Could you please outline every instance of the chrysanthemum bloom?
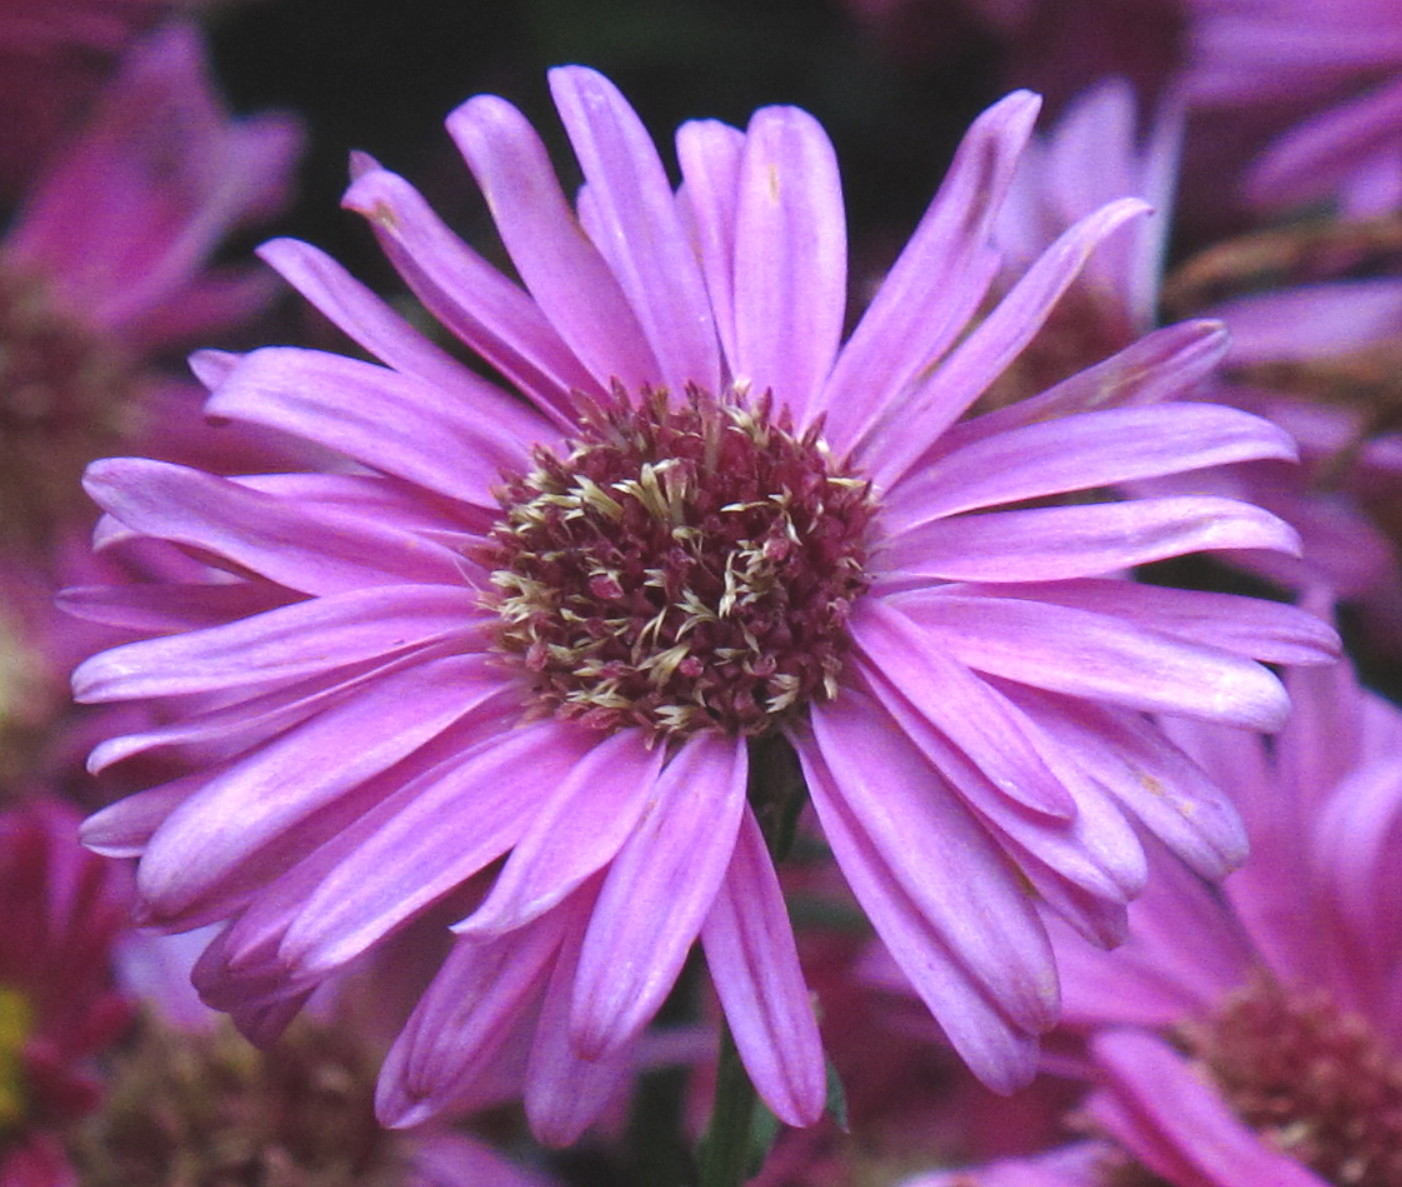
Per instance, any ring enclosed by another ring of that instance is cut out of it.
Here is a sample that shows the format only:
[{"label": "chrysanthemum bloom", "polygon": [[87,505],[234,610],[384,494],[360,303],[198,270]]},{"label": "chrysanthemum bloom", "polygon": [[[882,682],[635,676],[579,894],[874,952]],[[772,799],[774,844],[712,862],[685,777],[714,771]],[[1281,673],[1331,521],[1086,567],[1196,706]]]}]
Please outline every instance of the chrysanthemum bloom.
[{"label": "chrysanthemum bloom", "polygon": [[440,900],[462,911],[455,946],[391,1053],[381,1080],[380,1116],[403,1125],[476,1100],[486,1078],[517,1070],[533,1125],[547,1141],[570,1141],[629,1073],[629,1046],[661,1004],[698,935],[740,1056],[774,1113],[791,1124],[813,1121],[825,1102],[822,1052],[764,835],[789,808],[766,773],[796,752],[820,826],[857,897],[965,1060],[1001,1090],[1025,1081],[1057,1008],[1057,979],[1038,901],[1109,943],[1146,874],[1133,817],[1213,877],[1242,859],[1240,823],[1223,797],[1144,716],[1153,711],[1274,730],[1288,708],[1283,688],[1256,660],[1317,662],[1335,646],[1330,629],[1288,606],[1139,586],[1119,576],[1128,566],[1201,548],[1294,548],[1291,529],[1247,504],[1197,497],[1037,506],[1043,497],[1242,458],[1292,454],[1280,430],[1234,409],[1166,402],[1210,365],[1222,331],[1202,322],[1165,330],[1030,402],[955,424],[1037,331],[1094,246],[1143,207],[1115,202],[1068,230],[987,317],[970,325],[999,266],[988,232],[1037,109],[1033,96],[1015,93],[977,121],[915,236],[846,343],[843,205],[832,147],[812,117],[791,107],[760,110],[745,131],[706,121],[679,130],[680,193],[625,100],[597,73],[570,66],[550,79],[587,184],[572,209],[525,117],[498,97],[473,98],[448,119],[525,287],[502,277],[450,234],[403,179],[361,158],[346,203],[367,216],[407,283],[511,391],[461,367],[310,246],[276,241],[264,256],[383,363],[288,348],[198,358],[212,417],[277,428],[338,451],[354,464],[327,472],[223,479],[179,466],[125,458],[89,470],[104,548],[177,548],[220,568],[222,581],[84,591],[73,604],[156,637],[95,656],[74,677],[82,701],[166,698],[184,711],[169,727],[109,741],[92,756],[94,769],[164,746],[199,758],[194,773],[116,804],[90,820],[85,837],[104,853],[137,856],[145,919],[170,929],[231,920],[195,972],[209,999],[270,1033],[316,983]]},{"label": "chrysanthemum bloom", "polygon": [[1395,857],[1402,834],[1402,712],[1359,687],[1343,665],[1331,672],[1291,675],[1295,715],[1272,743],[1192,723],[1175,722],[1173,733],[1231,792],[1246,819],[1253,859],[1217,893],[1165,855],[1143,898],[1131,908],[1132,938],[1114,954],[1091,952],[1068,935],[1059,937],[1067,1022],[1094,1035],[1091,1048],[1102,1085],[1085,1110],[1107,1140],[1039,1162],[919,1180],[920,1187],[997,1187],[1004,1182],[1099,1187],[1162,1183],[1175,1187],[1386,1187],[1402,1180],[1402,928],[1402,887]]},{"label": "chrysanthemum bloom", "polygon": [[186,461],[204,458],[190,439],[198,428],[198,389],[153,367],[163,354],[225,330],[263,307],[272,293],[267,278],[242,269],[210,268],[209,259],[231,229],[271,215],[284,196],[298,137],[294,126],[279,116],[233,122],[221,109],[206,79],[198,38],[188,27],[167,29],[134,49],[81,134],[64,147],[34,186],[0,246],[0,551],[47,551],[62,530],[86,532],[92,513],[79,488],[84,465],[119,446],[136,446]]},{"label": "chrysanthemum bloom", "polygon": [[112,988],[110,961],[113,939],[126,923],[126,881],[123,872],[87,853],[77,842],[77,815],[57,802],[36,800],[21,808],[0,813],[0,902],[5,926],[0,931],[0,1182],[58,1186],[74,1181],[58,1133],[97,1103],[100,1088],[92,1073],[92,1057],[113,1041],[129,1018],[127,1001]]}]

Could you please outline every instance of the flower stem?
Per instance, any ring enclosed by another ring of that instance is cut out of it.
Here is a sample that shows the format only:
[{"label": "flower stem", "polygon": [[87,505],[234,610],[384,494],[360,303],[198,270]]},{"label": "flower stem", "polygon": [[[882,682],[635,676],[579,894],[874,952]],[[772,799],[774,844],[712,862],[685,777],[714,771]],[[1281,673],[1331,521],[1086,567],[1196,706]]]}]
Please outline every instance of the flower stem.
[{"label": "flower stem", "polygon": [[753,1155],[753,1135],[757,1102],[757,1094],[740,1058],[728,1025],[722,1024],[712,1117],[701,1147],[701,1187],[737,1187],[748,1179]]}]

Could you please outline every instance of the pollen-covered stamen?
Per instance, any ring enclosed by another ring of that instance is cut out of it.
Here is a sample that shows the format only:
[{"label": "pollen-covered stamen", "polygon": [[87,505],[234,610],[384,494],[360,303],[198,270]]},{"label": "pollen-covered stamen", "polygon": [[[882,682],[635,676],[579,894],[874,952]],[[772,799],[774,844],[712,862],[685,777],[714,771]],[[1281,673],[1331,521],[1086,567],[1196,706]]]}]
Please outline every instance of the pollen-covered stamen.
[{"label": "pollen-covered stamen", "polygon": [[853,603],[870,584],[865,571],[867,528],[875,507],[869,483],[835,463],[815,429],[797,436],[785,416],[772,420],[767,397],[748,405],[743,392],[728,391],[721,399],[693,388],[680,406],[669,406],[667,392],[647,391],[635,406],[619,391],[607,405],[589,409],[566,458],[539,449],[530,475],[509,477],[497,495],[504,510],[485,560],[493,572],[489,602],[498,613],[497,645],[520,662],[540,706],[602,730],[640,725],[664,736],[712,730],[753,737],[811,700],[834,697],[847,643],[846,625]]},{"label": "pollen-covered stamen", "polygon": [[1402,1054],[1363,1016],[1342,1008],[1326,990],[1284,986],[1265,976],[1230,995],[1206,1021],[1184,1029],[1191,1052],[1210,1074],[1237,1115],[1272,1143],[1337,1187],[1393,1187],[1402,1182]]},{"label": "pollen-covered stamen", "polygon": [[65,516],[86,506],[79,481],[86,463],[117,445],[135,411],[128,397],[133,389],[132,361],[112,342],[83,325],[57,306],[47,285],[37,278],[0,266],[0,542],[10,546],[42,543]]}]

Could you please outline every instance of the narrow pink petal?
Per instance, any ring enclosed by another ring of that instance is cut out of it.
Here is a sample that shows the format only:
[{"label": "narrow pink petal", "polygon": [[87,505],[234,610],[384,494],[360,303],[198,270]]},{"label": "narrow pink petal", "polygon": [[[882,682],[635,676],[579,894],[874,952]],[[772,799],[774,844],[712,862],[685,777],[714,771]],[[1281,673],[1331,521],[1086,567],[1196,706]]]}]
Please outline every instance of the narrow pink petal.
[{"label": "narrow pink petal", "polygon": [[886,496],[882,526],[893,536],[921,523],[966,511],[1206,467],[1266,457],[1295,460],[1298,452],[1291,436],[1271,422],[1234,408],[1207,404],[1176,403],[1169,406],[1108,409],[1031,424],[978,440],[914,471]]},{"label": "narrow pink petal", "polygon": [[676,148],[683,181],[682,199],[689,207],[697,239],[697,249],[715,324],[726,359],[733,361],[736,356],[735,292],[735,236],[740,172],[745,140],[742,131],[716,120],[685,122],[676,132]]},{"label": "narrow pink petal", "polygon": [[[1027,810],[1008,797],[980,766],[942,734],[910,702],[900,684],[862,663],[859,668],[867,686],[916,748],[947,779],[978,818],[985,822],[1001,845],[1013,852],[1030,854],[1062,878],[1103,899],[1122,903],[1142,889],[1147,872],[1143,852],[1136,836],[1115,801],[1075,766],[1052,737],[1038,727],[1035,732],[1037,752],[1055,767],[1059,779],[1072,796],[1073,812],[1067,820]],[[1025,728],[1031,730],[1035,724],[1027,714],[1021,714]]]},{"label": "narrow pink petal", "polygon": [[1107,1162],[1113,1155],[1113,1149],[1106,1143],[1085,1142],[1033,1157],[1008,1159],[953,1171],[938,1171],[903,1180],[902,1187],[1088,1187],[1099,1182]]},{"label": "narrow pink petal", "polygon": [[310,244],[282,237],[260,245],[256,253],[344,333],[395,371],[450,390],[473,384],[464,374],[464,366],[422,335],[371,290],[350,275],[333,259]]},{"label": "narrow pink petal", "polygon": [[574,1049],[584,1058],[596,1059],[617,1051],[646,1025],[674,984],[730,863],[745,799],[748,770],[745,739],[703,733],[688,741],[669,761],[657,779],[643,817],[611,863],[583,941],[570,1021]]},{"label": "narrow pink petal", "polygon": [[792,410],[796,424],[805,426],[818,409],[819,394],[838,351],[846,305],[846,230],[840,179],[833,149],[820,125],[806,111],[776,106],[756,111],[747,129],[739,179],[735,239],[736,351],[731,361],[737,377],[750,381],[756,394],[771,390],[779,405]]},{"label": "narrow pink petal", "polygon": [[204,770],[130,795],[91,815],[81,826],[80,837],[85,846],[105,856],[116,858],[139,857],[154,834],[174,810],[209,780],[213,772]]},{"label": "narrow pink petal", "polygon": [[544,1144],[561,1147],[572,1144],[624,1088],[635,1063],[629,1046],[596,1059],[584,1059],[573,1047],[569,1021],[573,986],[576,980],[581,927],[574,927],[566,935],[545,993],[526,1072],[524,1096],[525,1110],[533,1133]]},{"label": "narrow pink petal", "polygon": [[[870,856],[859,857],[853,841],[843,842],[853,859],[870,868],[862,876],[894,884],[882,897],[907,899],[985,994],[1020,1027],[1033,1032],[1048,1028],[1056,1019],[1057,984],[1050,946],[1036,912],[1023,892],[1014,868],[943,780],[899,732],[889,714],[859,693],[845,691],[837,704],[811,707],[813,742],[822,759],[822,774],[827,781],[822,797],[809,783],[826,834],[830,817],[845,836],[850,829],[860,830],[861,845]],[[857,884],[835,838],[829,836],[845,876]]]},{"label": "narrow pink petal", "polygon": [[869,599],[859,605],[850,627],[856,646],[892,689],[899,689],[902,698],[964,754],[1007,798],[1036,812],[1062,820],[1075,816],[1075,806],[1068,792],[1047,767],[1022,722],[1020,712],[973,672],[943,651],[899,611],[881,600]]},{"label": "narrow pink petal", "polygon": [[661,745],[649,749],[644,731],[632,728],[602,738],[554,789],[546,803],[539,808],[534,823],[507,860],[489,897],[476,912],[453,928],[458,934],[483,936],[503,933],[519,927],[556,904],[591,874],[612,861],[655,800],[654,788],[666,753]]},{"label": "narrow pink petal", "polygon": [[320,352],[288,348],[265,348],[247,356],[210,398],[206,414],[282,430],[333,449],[365,465],[474,505],[496,508],[490,490],[500,482],[502,469],[527,469],[532,445],[556,443],[558,431],[519,402],[479,378],[455,388],[440,388],[369,363]]},{"label": "narrow pink petal", "polygon": [[394,1157],[402,1169],[398,1187],[553,1187],[554,1181],[505,1158],[484,1141],[452,1130],[433,1129],[404,1136],[396,1141]]},{"label": "narrow pink petal", "polygon": [[938,442],[937,451],[949,452],[1021,427],[1047,422],[1058,423],[1060,418],[1116,407],[1146,407],[1190,393],[1215,373],[1227,350],[1229,338],[1225,327],[1218,321],[1198,319],[1155,330],[1109,358],[1071,376],[1042,393],[952,425]]},{"label": "narrow pink petal", "polygon": [[746,1070],[766,1104],[787,1125],[802,1127],[816,1123],[826,1104],[826,1077],[822,1041],[799,963],[792,927],[774,868],[752,810],[745,808],[730,864],[701,931],[710,976]]},{"label": "narrow pink petal", "polygon": [[909,397],[888,408],[880,425],[863,443],[862,454],[867,471],[879,487],[891,488],[930,444],[939,437],[1028,345],[1099,243],[1129,219],[1144,213],[1148,207],[1137,199],[1125,199],[1110,204],[1072,226],[1034,264],[988,316],[960,344],[932,374],[911,390]]},{"label": "narrow pink petal", "polygon": [[934,642],[976,670],[1024,684],[1137,709],[1188,716],[1272,732],[1282,725],[1288,713],[1288,700],[1278,680],[1263,667],[1215,648],[1186,642],[1111,616],[1031,600],[977,596],[939,590],[898,595],[890,600],[928,633]]},{"label": "narrow pink petal", "polygon": [[278,950],[284,959],[301,967],[320,971],[345,963],[400,923],[507,852],[523,836],[549,790],[567,778],[571,767],[583,758],[591,739],[586,731],[550,720],[523,726],[444,763],[384,801],[331,844],[332,860],[324,876],[303,896]]},{"label": "narrow pink petal", "polygon": [[[599,392],[600,388],[530,295],[488,263],[445,226],[414,187],[396,174],[375,166],[359,176],[345,194],[342,205],[367,217],[381,246],[407,284],[434,317],[509,380],[541,411],[561,423],[568,423],[569,391]],[[394,357],[380,356],[401,371]]]},{"label": "narrow pink petal", "polygon": [[461,585],[457,553],[450,547],[404,532],[371,517],[299,504],[292,505],[235,481],[169,463],[140,459],[108,459],[89,466],[83,485],[91,497],[129,530],[213,555],[293,590],[309,594],[338,594],[373,586],[417,584]]},{"label": "narrow pink petal", "polygon": [[948,1040],[978,1078],[993,1090],[1008,1094],[1027,1084],[1035,1074],[1038,1055],[1037,1040],[994,1005],[955,958],[925,912],[907,894],[844,801],[833,775],[828,772],[814,746],[799,743],[798,750],[812,799],[827,839],[847,881],[891,954],[941,1026]]},{"label": "narrow pink petal", "polygon": [[246,582],[212,585],[171,584],[160,585],[93,586],[65,589],[56,596],[56,605],[66,613],[88,621],[119,627],[142,635],[163,634],[202,629],[253,616],[290,603],[297,595],[272,583]]},{"label": "narrow pink petal", "polygon": [[1247,853],[1247,837],[1239,815],[1228,795],[1154,726],[1136,713],[1056,697],[1030,689],[1012,689],[1009,694],[1076,758],[1081,768],[1202,877],[1219,879],[1243,863]]},{"label": "narrow pink petal", "polygon": [[471,590],[439,586],[374,587],[295,603],[245,620],[177,636],[140,641],[103,652],[80,665],[73,677],[75,697],[83,703],[174,695],[287,681],[352,665],[364,660],[424,648],[447,639],[469,640],[478,613],[476,597]]},{"label": "narrow pink petal", "polygon": [[1118,573],[1143,564],[1196,552],[1246,548],[1301,554],[1300,535],[1283,520],[1247,502],[1204,496],[1172,496],[1102,503],[990,512],[935,520],[896,535],[883,543],[876,562],[885,573],[878,581],[878,589],[928,583],[934,580],[982,582],[1051,582]]},{"label": "narrow pink petal", "polygon": [[716,333],[699,264],[680,222],[672,189],[649,133],[614,85],[597,72],[580,67],[561,67],[549,72],[551,92],[589,187],[598,224],[594,240],[611,264],[661,367],[663,384],[680,394],[689,382],[715,393],[722,375]]},{"label": "narrow pink petal", "polygon": [[[967,591],[992,596],[1016,597],[1116,616],[1153,630],[1270,663],[1320,666],[1329,671],[1340,649],[1337,635],[1324,619],[1296,607],[1252,597],[1204,591],[1176,589],[1111,578],[1072,580],[1023,585],[1003,584],[966,587]],[[1295,714],[1290,720],[1299,724],[1306,715]]]},{"label": "narrow pink petal", "polygon": [[1116,1139],[1149,1168],[1175,1182],[1203,1183],[1206,1187],[1242,1187],[1243,1183],[1275,1187],[1327,1187],[1327,1183],[1294,1160],[1272,1148],[1233,1113],[1229,1105],[1189,1064],[1185,1058],[1155,1036],[1130,1031],[1111,1031],[1097,1038],[1092,1046],[1097,1063],[1110,1079],[1109,1092],[1116,1108],[1101,1111],[1093,1097],[1090,1111]]},{"label": "narrow pink petal", "polygon": [[632,391],[661,384],[665,378],[634,311],[604,258],[582,232],[560,188],[541,140],[524,116],[506,101],[486,94],[469,100],[449,115],[446,126],[478,182],[508,252],[537,305],[597,382],[606,388],[615,379]]},{"label": "narrow pink petal", "polygon": [[390,1050],[380,1074],[375,1108],[381,1123],[396,1129],[420,1124],[458,1103],[494,1059],[522,1020],[531,1016],[559,949],[567,919],[553,912],[507,937],[485,941],[458,939]]},{"label": "narrow pink petal", "polygon": [[216,777],[174,811],[148,845],[137,876],[142,897],[159,914],[174,914],[234,870],[246,855],[356,785],[390,767],[465,715],[499,688],[499,678],[484,673],[478,656],[454,656],[426,663],[391,676],[278,738]]},{"label": "narrow pink petal", "polygon": [[839,452],[847,451],[877,418],[946,353],[966,327],[995,272],[979,264],[996,258],[989,245],[990,230],[1040,107],[1040,100],[1029,92],[1019,90],[985,111],[970,127],[939,190],[911,238],[841,352],[818,409],[827,413],[827,435]]}]

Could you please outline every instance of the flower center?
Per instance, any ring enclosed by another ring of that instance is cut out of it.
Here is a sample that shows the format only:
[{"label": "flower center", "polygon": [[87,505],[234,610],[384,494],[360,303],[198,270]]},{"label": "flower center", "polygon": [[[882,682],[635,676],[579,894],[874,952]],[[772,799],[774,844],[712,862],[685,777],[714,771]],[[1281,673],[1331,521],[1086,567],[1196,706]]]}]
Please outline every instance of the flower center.
[{"label": "flower center", "polygon": [[1189,1033],[1193,1048],[1239,1117],[1285,1152],[1339,1187],[1390,1187],[1402,1182],[1402,1058],[1366,1018],[1343,1009],[1326,990],[1287,989],[1263,977],[1228,997],[1202,1025]]},{"label": "flower center", "polygon": [[[1338,1187],[1393,1187],[1402,1182],[1402,1058],[1366,1018],[1343,1009],[1326,990],[1289,988],[1264,975],[1226,997],[1208,1018],[1182,1025],[1178,1034],[1188,1052],[1209,1075],[1238,1118],[1261,1135],[1266,1142]],[[1101,1172],[1102,1187],[1169,1187],[1164,1181],[1132,1160],[1112,1158]]]},{"label": "flower center", "polygon": [[79,481],[86,463],[106,452],[120,437],[129,408],[131,365],[111,343],[56,307],[43,281],[0,267],[0,545],[43,545],[61,520],[87,507]]},{"label": "flower center", "polygon": [[835,463],[815,428],[796,436],[785,413],[773,421],[767,397],[750,405],[740,390],[719,398],[692,388],[682,404],[669,405],[666,391],[647,391],[635,406],[621,391],[604,405],[589,407],[565,458],[539,448],[529,475],[509,475],[497,495],[504,511],[485,559],[493,571],[488,603],[497,611],[496,646],[520,662],[538,707],[603,731],[639,725],[661,737],[686,737],[706,730],[746,736],[761,735],[813,698],[832,698],[847,646],[846,623],[855,600],[866,590],[866,534],[875,506],[869,482]]},{"label": "flower center", "polygon": [[85,1187],[125,1187],[134,1183],[277,1184],[289,1187],[388,1187],[403,1180],[403,1167],[395,1162],[394,1138],[378,1127],[373,1110],[375,1060],[346,1029],[300,1022],[269,1052],[255,1050],[225,1022],[207,1032],[175,1030],[147,1016],[140,1022],[130,1043],[114,1058],[104,1105],[70,1136],[69,1152]]}]

